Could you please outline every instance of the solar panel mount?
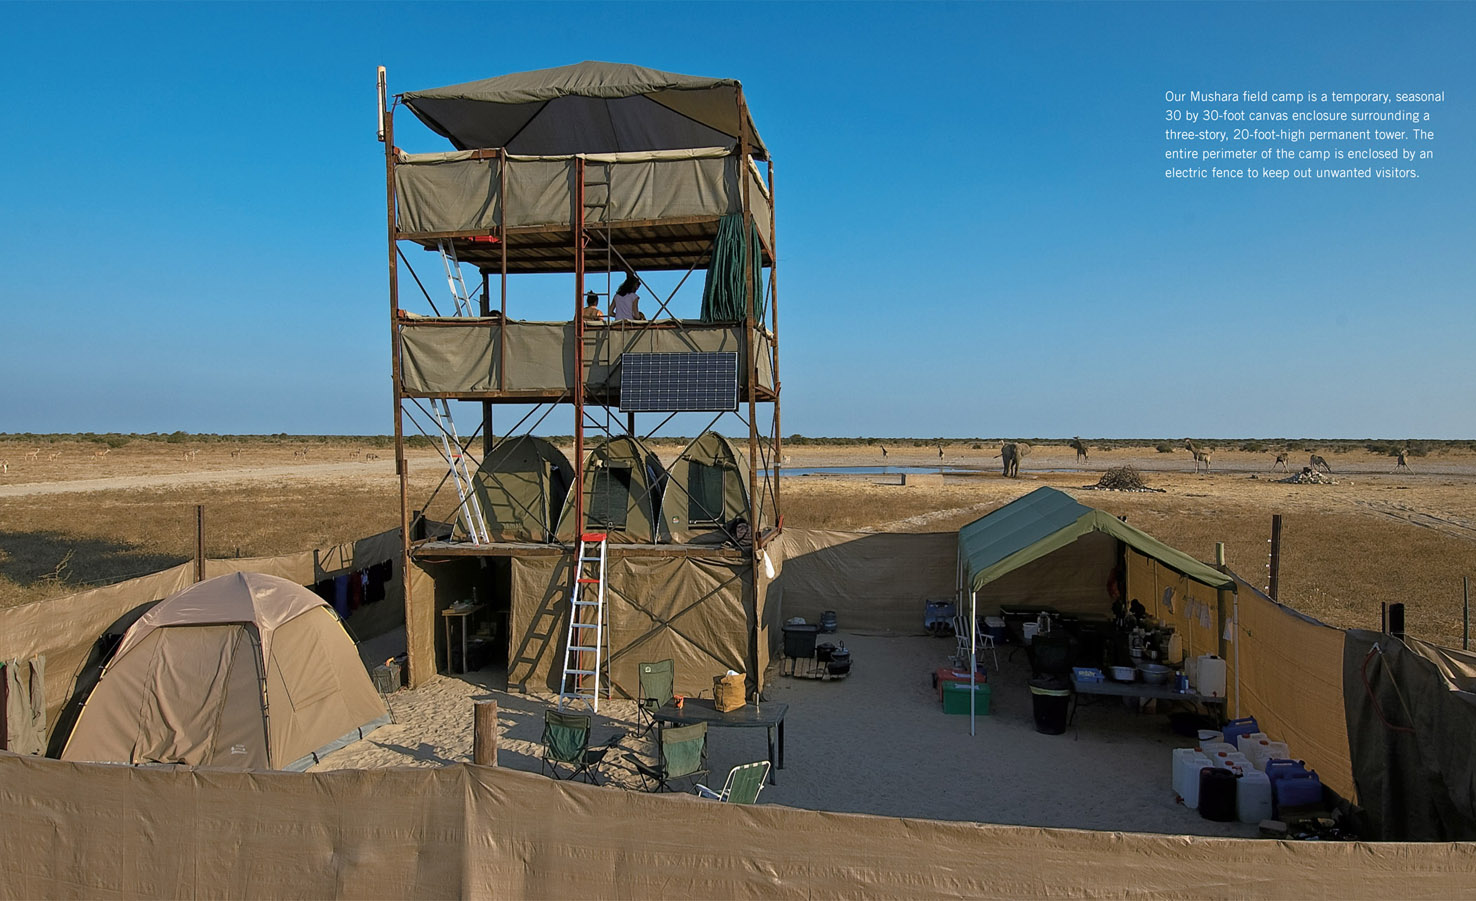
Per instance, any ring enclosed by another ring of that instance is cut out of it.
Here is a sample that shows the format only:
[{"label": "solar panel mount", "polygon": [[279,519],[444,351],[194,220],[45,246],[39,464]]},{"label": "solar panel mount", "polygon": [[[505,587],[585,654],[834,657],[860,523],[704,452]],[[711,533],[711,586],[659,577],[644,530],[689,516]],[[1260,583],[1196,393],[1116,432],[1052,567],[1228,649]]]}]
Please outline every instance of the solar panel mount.
[{"label": "solar panel mount", "polygon": [[703,412],[734,411],[738,409],[738,352],[700,352],[668,353],[622,353],[621,358],[620,395],[619,408],[622,412]]}]

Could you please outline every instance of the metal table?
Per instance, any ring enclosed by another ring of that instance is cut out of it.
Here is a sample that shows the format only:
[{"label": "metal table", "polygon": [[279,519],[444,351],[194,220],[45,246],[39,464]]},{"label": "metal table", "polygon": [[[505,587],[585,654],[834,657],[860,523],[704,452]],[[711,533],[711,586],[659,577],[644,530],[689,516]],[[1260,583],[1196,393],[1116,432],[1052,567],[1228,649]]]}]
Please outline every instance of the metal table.
[{"label": "metal table", "polygon": [[467,651],[467,635],[471,616],[482,609],[484,605],[480,604],[473,604],[465,607],[454,606],[443,609],[441,613],[445,627],[447,662],[446,670],[449,674],[451,669],[452,631],[452,620],[459,618],[461,626],[461,673],[466,674],[468,662]]},{"label": "metal table", "polygon": [[1121,682],[1109,680],[1101,682],[1080,681],[1072,674],[1069,681],[1073,690],[1073,706],[1069,720],[1074,719],[1077,695],[1090,695],[1127,697],[1207,705],[1217,705],[1223,708],[1227,701],[1226,697],[1205,696],[1190,692],[1177,692],[1169,685],[1151,685],[1141,681]]},{"label": "metal table", "polygon": [[783,768],[783,749],[784,721],[788,707],[786,703],[772,702],[749,703],[739,709],[727,712],[717,711],[713,699],[686,698],[681,709],[670,702],[654,711],[653,718],[659,722],[680,725],[706,723],[711,727],[761,727],[767,729],[770,767],[770,784],[776,784],[775,770]]}]

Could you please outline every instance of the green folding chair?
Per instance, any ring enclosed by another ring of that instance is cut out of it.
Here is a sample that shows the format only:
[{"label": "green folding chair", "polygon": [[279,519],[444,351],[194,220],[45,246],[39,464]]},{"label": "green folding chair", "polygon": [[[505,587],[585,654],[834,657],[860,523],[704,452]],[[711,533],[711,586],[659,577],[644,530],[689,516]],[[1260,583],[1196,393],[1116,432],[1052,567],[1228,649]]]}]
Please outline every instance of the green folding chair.
[{"label": "green folding chair", "polygon": [[656,726],[655,711],[672,701],[674,696],[674,662],[670,659],[654,662],[638,664],[638,698],[637,717],[638,725],[645,725],[640,735],[645,736]]},{"label": "green folding chair", "polygon": [[754,804],[767,779],[770,767],[768,760],[758,762],[740,765],[733,768],[729,773],[721,791],[715,791],[700,783],[696,785],[696,793],[701,797],[725,803],[742,804]]},{"label": "green folding chair", "polygon": [[[610,750],[620,742],[622,736],[618,735],[601,745],[590,747],[591,719],[589,715],[564,713],[551,709],[545,711],[545,724],[543,734],[543,753],[541,769],[556,779],[571,779],[582,776],[591,784],[599,785],[595,769]],[[570,769],[568,776],[560,775],[561,765]]]},{"label": "green folding chair", "polygon": [[643,785],[647,791],[673,791],[670,782],[676,779],[707,775],[707,722],[684,726],[666,726],[658,730],[658,760],[655,766],[649,765],[634,755],[626,755],[642,778]]}]

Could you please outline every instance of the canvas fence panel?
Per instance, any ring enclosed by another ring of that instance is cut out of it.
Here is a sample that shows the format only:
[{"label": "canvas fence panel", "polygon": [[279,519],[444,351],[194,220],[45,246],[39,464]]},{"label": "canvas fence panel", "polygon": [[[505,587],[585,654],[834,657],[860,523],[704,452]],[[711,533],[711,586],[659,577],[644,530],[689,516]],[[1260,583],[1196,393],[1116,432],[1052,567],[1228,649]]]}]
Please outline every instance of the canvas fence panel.
[{"label": "canvas fence panel", "polygon": [[1390,841],[1476,841],[1476,694],[1471,689],[1476,672],[1476,656],[1375,632],[1356,630],[1347,633],[1343,661],[1343,686],[1353,773],[1372,837]]},{"label": "canvas fence panel", "polygon": [[1399,845],[1257,841],[966,824],[811,811],[775,806],[713,804],[688,796],[622,792],[554,780],[502,768],[455,766],[304,774],[106,767],[0,754],[0,841],[6,849],[0,897],[193,897],[225,894],[261,897],[802,897],[1064,896],[1445,898],[1468,894],[1476,871],[1476,844]]},{"label": "canvas fence panel", "polygon": [[[154,603],[187,587],[193,580],[193,564],[185,564],[158,573],[62,597],[46,599],[19,606],[0,609],[0,659],[25,659],[45,655],[45,691],[47,732],[49,741],[78,687],[78,681],[93,662],[98,639],[106,632],[122,633]],[[75,714],[75,709],[66,712],[68,723]]]},{"label": "canvas fence panel", "polygon": [[[1130,548],[1126,552],[1126,601],[1139,600],[1151,616],[1173,625],[1182,642],[1186,659],[1210,654],[1221,655],[1223,627],[1220,599],[1216,590],[1191,579]],[[1226,709],[1233,712],[1235,679],[1234,658],[1232,653],[1227,659],[1226,691],[1230,706]],[[1165,592],[1172,590],[1172,595],[1165,602]]]},{"label": "canvas fence panel", "polygon": [[824,610],[835,610],[843,628],[849,631],[911,634],[921,632],[927,599],[952,599],[956,593],[957,537],[955,533],[897,534],[785,529],[779,542],[783,561],[782,575],[775,580],[769,591],[779,593],[778,601],[783,619],[801,615],[813,623]]},{"label": "canvas fence panel", "polygon": [[1304,759],[1317,770],[1323,782],[1346,799],[1357,800],[1350,757],[1348,724],[1344,704],[1344,633],[1279,605],[1237,576],[1238,617],[1237,648],[1230,648],[1229,659],[1233,664],[1232,699],[1238,691],[1240,714],[1255,716],[1261,728],[1275,739],[1287,741],[1292,756]]}]

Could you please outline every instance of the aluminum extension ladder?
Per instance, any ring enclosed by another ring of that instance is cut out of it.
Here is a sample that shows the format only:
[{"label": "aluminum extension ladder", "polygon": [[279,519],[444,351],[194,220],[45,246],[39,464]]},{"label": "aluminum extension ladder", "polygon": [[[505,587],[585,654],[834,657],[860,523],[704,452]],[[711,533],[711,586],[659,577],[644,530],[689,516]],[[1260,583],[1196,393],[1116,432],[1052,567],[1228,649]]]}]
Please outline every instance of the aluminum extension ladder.
[{"label": "aluminum extension ladder", "polygon": [[476,315],[475,308],[469,291],[464,280],[463,274],[453,244],[450,240],[443,239],[437,242],[437,246],[451,293],[457,310],[457,315],[470,317]]},{"label": "aluminum extension ladder", "polygon": [[490,543],[490,538],[483,514],[451,415],[448,401],[444,399],[432,399],[430,406],[440,440],[442,454],[448,464],[450,476],[456,487],[462,523],[472,544],[477,545]]},{"label": "aluminum extension ladder", "polygon": [[[561,679],[558,707],[562,709],[577,702],[584,702],[597,714],[599,699],[599,677],[603,656],[605,616],[605,584],[608,537],[606,533],[584,533],[579,538],[563,674]],[[594,600],[587,599],[587,591],[592,587],[595,594]],[[597,555],[592,552],[595,545],[599,547]]]}]

